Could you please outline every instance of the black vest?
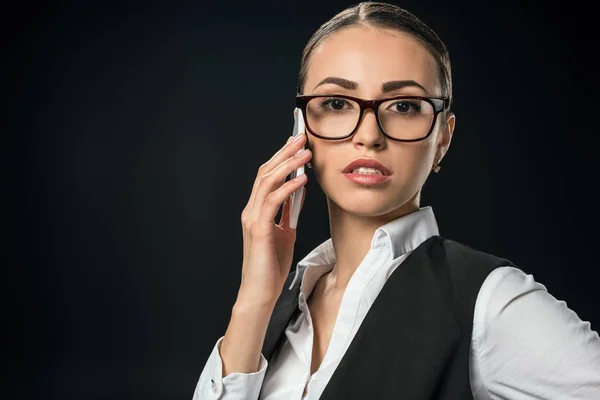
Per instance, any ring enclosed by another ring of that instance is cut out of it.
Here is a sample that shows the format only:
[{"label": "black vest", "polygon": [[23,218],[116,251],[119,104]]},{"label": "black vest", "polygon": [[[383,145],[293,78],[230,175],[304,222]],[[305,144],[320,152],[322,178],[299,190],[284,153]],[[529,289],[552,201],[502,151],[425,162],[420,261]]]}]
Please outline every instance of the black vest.
[{"label": "black vest", "polygon": [[[508,260],[479,251],[457,242],[435,235],[423,242],[393,271],[369,310],[351,343],[321,395],[320,400],[355,399],[399,399],[414,400],[437,399],[444,400],[473,399],[469,379],[469,355],[475,304],[480,287],[490,272],[500,266],[516,266]],[[270,319],[262,351],[266,359],[270,361],[276,349],[282,344],[289,321],[298,310],[300,279],[292,289],[288,290],[296,271],[292,271],[288,277]]]}]

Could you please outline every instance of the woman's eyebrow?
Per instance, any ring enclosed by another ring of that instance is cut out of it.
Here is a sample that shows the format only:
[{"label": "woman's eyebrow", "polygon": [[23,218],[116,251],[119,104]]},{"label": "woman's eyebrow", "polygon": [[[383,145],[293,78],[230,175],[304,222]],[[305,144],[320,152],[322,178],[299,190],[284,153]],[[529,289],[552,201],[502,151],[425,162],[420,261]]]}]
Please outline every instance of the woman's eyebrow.
[{"label": "woman's eyebrow", "polygon": [[351,90],[355,90],[358,86],[358,83],[343,78],[335,77],[327,77],[317,84],[313,89],[313,90],[317,88],[318,86],[329,83],[338,85],[345,89]]},{"label": "woman's eyebrow", "polygon": [[386,93],[394,90],[401,89],[405,87],[417,87],[421,89],[426,93],[429,92],[421,85],[413,80],[399,80],[397,81],[393,81],[385,82],[382,86],[382,92]]},{"label": "woman's eyebrow", "polygon": [[[382,92],[384,93],[399,89],[406,87],[417,87],[421,89],[426,93],[429,92],[421,85],[413,80],[399,80],[393,81],[386,82],[382,84]],[[345,89],[351,90],[355,90],[359,86],[358,83],[343,78],[337,77],[327,77],[317,84],[313,89],[314,90],[319,86],[328,83],[335,84]]]}]

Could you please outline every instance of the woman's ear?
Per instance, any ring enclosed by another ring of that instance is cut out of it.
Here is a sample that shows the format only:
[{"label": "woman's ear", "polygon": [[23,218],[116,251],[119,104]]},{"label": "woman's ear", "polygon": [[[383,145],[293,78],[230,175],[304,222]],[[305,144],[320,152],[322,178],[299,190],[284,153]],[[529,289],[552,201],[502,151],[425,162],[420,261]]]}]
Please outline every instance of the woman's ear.
[{"label": "woman's ear", "polygon": [[445,120],[441,127],[438,137],[438,153],[437,162],[439,163],[447,152],[451,142],[452,136],[454,131],[456,118],[453,112],[447,111],[444,116]]},{"label": "woman's ear", "polygon": [[455,124],[456,118],[454,113],[450,111],[449,110],[446,114],[446,126],[450,136],[452,136],[455,126]]}]

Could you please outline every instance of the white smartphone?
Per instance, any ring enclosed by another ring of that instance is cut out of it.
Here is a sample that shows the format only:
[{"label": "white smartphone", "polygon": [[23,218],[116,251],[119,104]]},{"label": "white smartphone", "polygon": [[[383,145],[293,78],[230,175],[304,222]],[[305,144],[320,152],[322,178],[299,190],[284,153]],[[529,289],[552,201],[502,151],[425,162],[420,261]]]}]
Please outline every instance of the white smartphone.
[{"label": "white smartphone", "polygon": [[[304,190],[304,185],[290,195],[289,220],[289,224],[290,228],[296,229]],[[300,108],[295,108],[295,121],[292,136],[296,136],[301,134],[305,134],[305,128],[303,114]],[[290,180],[305,173],[304,170],[304,164],[295,171],[290,174]],[[298,152],[302,150],[301,148]]]}]

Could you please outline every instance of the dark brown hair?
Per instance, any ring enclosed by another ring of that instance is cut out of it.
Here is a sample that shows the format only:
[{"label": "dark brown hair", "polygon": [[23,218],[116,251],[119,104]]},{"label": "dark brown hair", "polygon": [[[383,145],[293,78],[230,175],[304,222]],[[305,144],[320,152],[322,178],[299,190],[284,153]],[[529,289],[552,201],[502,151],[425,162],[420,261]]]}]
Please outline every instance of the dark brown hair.
[{"label": "dark brown hair", "polygon": [[305,47],[302,56],[297,89],[299,94],[303,94],[307,71],[310,58],[315,49],[327,38],[333,34],[345,28],[356,26],[393,29],[410,35],[425,47],[435,60],[437,65],[438,79],[441,89],[441,96],[449,98],[449,108],[452,102],[452,88],[451,71],[449,55],[445,46],[436,33],[414,15],[398,6],[381,2],[362,2],[354,6],[343,10],[321,26],[313,35]]}]

